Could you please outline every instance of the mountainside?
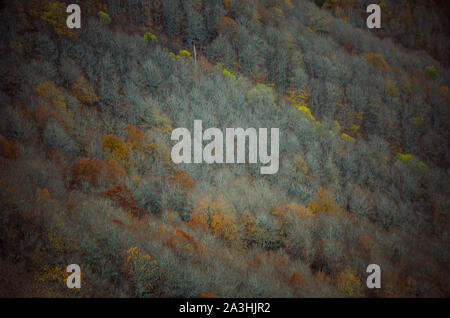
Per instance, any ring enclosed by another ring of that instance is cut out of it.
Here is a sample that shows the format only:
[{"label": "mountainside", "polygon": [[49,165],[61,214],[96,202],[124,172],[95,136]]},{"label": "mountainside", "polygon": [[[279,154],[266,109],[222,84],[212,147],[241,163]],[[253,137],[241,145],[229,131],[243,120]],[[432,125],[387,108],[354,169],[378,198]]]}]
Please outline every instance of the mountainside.
[{"label": "mountainside", "polygon": [[[450,119],[448,10],[445,1],[382,1],[382,29],[366,29],[365,1],[183,0],[77,1],[81,8],[81,29],[69,29],[66,25],[68,1],[16,1],[1,4],[0,133],[0,297],[47,297],[449,297],[449,143]],[[279,170],[273,174],[260,174],[261,163],[174,163],[170,154],[176,142],[170,139],[174,129],[184,127],[193,133],[195,120],[201,120],[204,128],[279,128]],[[82,273],[82,289],[66,288],[66,266],[79,263]],[[382,289],[366,288],[367,265],[378,264],[382,272]]]}]

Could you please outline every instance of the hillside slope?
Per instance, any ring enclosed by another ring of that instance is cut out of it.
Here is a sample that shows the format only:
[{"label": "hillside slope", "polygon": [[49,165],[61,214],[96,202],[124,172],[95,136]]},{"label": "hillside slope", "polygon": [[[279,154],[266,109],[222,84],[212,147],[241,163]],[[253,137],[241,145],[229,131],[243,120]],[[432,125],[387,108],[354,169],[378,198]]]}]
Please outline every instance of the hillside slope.
[{"label": "hillside slope", "polygon": [[[83,27],[71,30],[65,26],[67,2],[43,0],[37,1],[9,1],[1,10],[0,141],[0,296],[75,297],[188,297],[209,296],[232,297],[449,297],[449,218],[449,68],[423,51],[401,46],[401,41],[372,34],[372,30],[360,29],[310,1],[233,0],[81,1]],[[203,127],[280,128],[280,166],[277,174],[261,175],[258,164],[173,164],[171,132],[179,126],[193,131],[194,120],[202,120]],[[79,264],[83,274],[82,289],[67,289],[65,267],[70,264]],[[367,264],[381,265],[383,284],[381,289],[366,289]]]}]

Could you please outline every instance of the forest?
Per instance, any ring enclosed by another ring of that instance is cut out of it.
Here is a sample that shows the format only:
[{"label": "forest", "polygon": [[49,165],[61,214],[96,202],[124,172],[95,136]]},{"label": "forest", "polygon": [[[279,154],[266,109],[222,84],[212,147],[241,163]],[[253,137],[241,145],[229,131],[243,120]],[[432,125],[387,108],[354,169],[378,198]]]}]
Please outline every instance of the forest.
[{"label": "forest", "polygon": [[[382,10],[381,29],[366,28],[366,7],[373,1],[341,0],[94,0],[61,1],[45,0],[13,0],[0,2],[0,297],[450,297],[449,175],[450,93],[450,48],[449,3],[444,0],[376,0]],[[194,122],[201,120],[204,128],[279,128],[279,169],[273,174],[261,174],[259,163],[176,163],[171,159],[172,133],[179,126],[194,132]],[[81,8],[81,28],[69,29],[66,24],[68,4],[76,2]],[[78,264],[81,269],[81,288],[67,289],[67,265]],[[367,265],[376,263],[381,269],[381,288],[367,288]]]}]

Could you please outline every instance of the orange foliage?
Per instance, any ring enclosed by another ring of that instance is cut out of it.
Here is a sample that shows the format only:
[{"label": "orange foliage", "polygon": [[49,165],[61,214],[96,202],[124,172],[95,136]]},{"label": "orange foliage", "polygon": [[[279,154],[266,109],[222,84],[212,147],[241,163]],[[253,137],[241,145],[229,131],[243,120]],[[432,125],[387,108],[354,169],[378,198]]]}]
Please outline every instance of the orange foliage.
[{"label": "orange foliage", "polygon": [[51,200],[51,195],[48,189],[46,188],[42,188],[44,189],[37,188],[36,193],[36,197],[39,201],[44,202],[50,202]]},{"label": "orange foliage", "polygon": [[230,5],[229,0],[223,0],[223,4],[227,12],[229,12],[230,8]]},{"label": "orange foliage", "polygon": [[267,10],[261,3],[258,3],[257,8],[258,14],[260,15],[261,19],[261,21],[265,24],[268,22],[274,21],[273,20],[270,13]]},{"label": "orange foliage", "polygon": [[351,268],[347,266],[347,269],[339,275],[338,280],[338,290],[345,294],[348,297],[362,297],[363,295],[362,284],[360,280],[354,275]]},{"label": "orange foliage", "polygon": [[127,125],[127,133],[128,133],[126,141],[128,148],[138,152],[150,154],[151,156],[155,156],[158,152],[158,145],[154,142],[147,143],[147,135],[141,130],[137,128],[132,125]]},{"label": "orange foliage", "polygon": [[174,177],[171,180],[172,183],[177,185],[186,192],[187,192],[193,189],[195,185],[195,182],[189,175],[185,170],[181,169],[177,170],[176,170]]},{"label": "orange foliage", "polygon": [[237,33],[237,23],[232,18],[225,16],[223,16],[216,25],[216,29],[219,34],[229,34],[233,36],[234,37],[236,37]]},{"label": "orange foliage", "polygon": [[231,214],[221,211],[221,212],[212,216],[212,220],[210,225],[210,229],[215,233],[221,237],[227,240],[232,240],[235,238],[234,235],[237,231],[235,223],[233,218]]},{"label": "orange foliage", "polygon": [[5,158],[11,159],[13,158],[17,158],[19,155],[19,148],[17,144],[17,142],[9,141],[4,137],[0,134],[0,155]]},{"label": "orange foliage", "polygon": [[281,223],[285,223],[288,222],[294,218],[299,218],[313,216],[313,213],[311,209],[304,206],[295,202],[292,202],[288,204],[274,210],[272,213],[275,216],[279,219]]},{"label": "orange foliage", "polygon": [[204,251],[205,250],[205,246],[201,243],[196,242],[192,236],[187,234],[187,233],[180,229],[177,229],[176,231],[177,235],[178,235],[191,244],[198,250],[200,251]]},{"label": "orange foliage", "polygon": [[72,86],[72,94],[81,102],[86,104],[91,105],[97,102],[98,98],[90,86],[88,81],[83,77],[78,77],[75,81]]},{"label": "orange foliage", "polygon": [[33,115],[39,126],[43,126],[47,123],[50,118],[55,118],[57,121],[61,121],[61,116],[47,106],[40,104],[35,109]]},{"label": "orange foliage", "polygon": [[137,217],[141,218],[144,214],[143,208],[139,206],[132,193],[124,183],[120,182],[117,185],[103,193],[102,194],[111,200],[116,203],[121,207],[129,212],[133,217]]},{"label": "orange foliage", "polygon": [[291,276],[290,274],[289,281],[292,283],[296,286],[300,286],[304,284],[304,280],[302,276],[296,272],[294,272]]},{"label": "orange foliage", "polygon": [[115,219],[113,219],[112,222],[119,225],[120,226],[124,226],[124,223],[122,221]]},{"label": "orange foliage", "polygon": [[128,135],[127,142],[134,148],[142,148],[145,141],[145,135],[143,131],[137,128],[132,125],[128,125],[126,129],[127,129]]},{"label": "orange foliage", "polygon": [[193,257],[198,259],[202,256],[206,249],[206,248],[202,243],[198,242],[190,235],[181,229],[177,228],[175,231],[169,230],[165,225],[159,228],[158,234],[163,238],[164,246],[169,246],[173,248],[179,252],[181,256],[188,257]]},{"label": "orange foliage", "polygon": [[235,240],[235,234],[237,230],[235,219],[231,209],[227,204],[227,203],[221,200],[214,200],[210,197],[206,196],[198,202],[197,207],[192,211],[190,220],[188,224],[192,227],[198,227],[208,229],[223,239],[230,241]]},{"label": "orange foliage", "polygon": [[81,182],[86,182],[93,186],[97,186],[101,177],[103,181],[110,183],[111,182],[115,182],[119,176],[125,175],[125,171],[115,160],[111,158],[107,162],[101,161],[96,161],[89,158],[80,158],[72,170],[72,174],[70,183],[70,187],[73,188],[83,183]]},{"label": "orange foliage", "polygon": [[314,200],[308,203],[308,208],[315,214],[325,213],[332,212],[338,212],[340,211],[334,194],[328,188],[320,187]]},{"label": "orange foliage", "polygon": [[200,293],[199,298],[217,298],[219,297],[214,294],[210,293],[205,293],[207,294],[201,294]]},{"label": "orange foliage", "polygon": [[72,177],[70,183],[71,188],[78,184],[81,184],[82,182],[86,182],[94,186],[98,185],[98,180],[101,170],[100,165],[98,161],[94,161],[89,158],[81,158],[75,165],[72,171]]}]

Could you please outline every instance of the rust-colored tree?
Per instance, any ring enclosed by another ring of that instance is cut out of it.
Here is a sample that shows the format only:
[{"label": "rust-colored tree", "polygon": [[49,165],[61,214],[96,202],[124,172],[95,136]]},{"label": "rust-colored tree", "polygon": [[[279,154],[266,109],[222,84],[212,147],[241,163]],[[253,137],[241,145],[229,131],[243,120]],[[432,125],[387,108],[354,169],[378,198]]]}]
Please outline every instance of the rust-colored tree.
[{"label": "rust-colored tree", "polygon": [[130,213],[133,217],[137,217],[139,218],[143,217],[145,213],[142,207],[138,203],[129,189],[124,183],[120,182],[118,184],[101,194],[108,198]]}]

